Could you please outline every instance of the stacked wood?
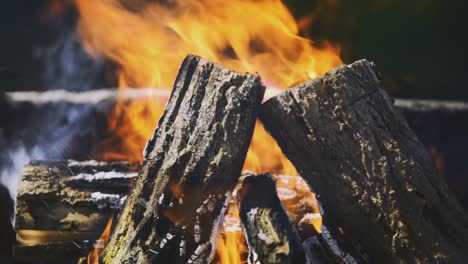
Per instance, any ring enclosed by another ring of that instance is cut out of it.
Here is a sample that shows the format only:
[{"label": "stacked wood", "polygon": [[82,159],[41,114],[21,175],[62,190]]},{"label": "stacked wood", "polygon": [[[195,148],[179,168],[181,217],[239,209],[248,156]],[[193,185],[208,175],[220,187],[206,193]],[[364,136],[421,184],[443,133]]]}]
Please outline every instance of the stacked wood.
[{"label": "stacked wood", "polygon": [[[114,203],[97,203],[102,206],[91,205],[84,197],[93,197],[92,193],[100,192],[110,194],[118,195],[124,199],[129,189],[136,180],[136,176],[133,172],[137,166],[122,162],[100,162],[92,160],[79,162],[70,160],[65,161],[33,161],[23,168],[18,196],[17,197],[19,206],[17,212],[18,244],[15,248],[15,260],[20,261],[47,261],[51,259],[70,260],[87,255],[94,241],[102,230],[101,228],[112,212],[119,213],[120,204]],[[279,175],[273,175],[276,185],[276,191],[281,203],[285,208],[294,228],[298,228],[301,238],[305,239],[317,234],[317,227],[320,223],[313,210],[316,202],[307,185],[299,176]],[[66,223],[66,219],[51,217],[56,215],[49,212],[57,210],[56,206],[65,207],[61,202],[64,198],[60,195],[56,195],[56,189],[40,183],[55,182],[59,179],[59,184],[71,190],[66,192],[68,199],[81,202],[67,205],[71,213],[82,210],[83,202],[87,203],[87,216],[73,217],[73,222]],[[234,195],[230,200],[227,214],[223,223],[223,232],[230,232],[234,230],[241,230],[238,208],[239,199]],[[48,197],[45,202],[53,208],[38,210],[32,210],[36,213],[34,218],[38,224],[33,226],[25,226],[31,214],[28,210],[35,207],[31,202],[40,200]],[[232,193],[239,193],[244,178],[253,176],[252,172],[244,172]],[[40,186],[37,192],[33,193],[23,186]],[[238,211],[233,215],[228,215],[231,210]],[[50,200],[55,196],[56,202]],[[54,226],[53,230],[45,229]],[[88,217],[93,215],[98,217]],[[20,206],[25,204],[29,206]]]},{"label": "stacked wood", "polygon": [[430,156],[411,130],[383,88],[382,82],[372,63],[363,60],[333,70],[322,77],[291,89],[267,101],[261,108],[260,119],[278,142],[283,151],[315,191],[324,210],[322,236],[328,241],[335,243],[332,249],[338,255],[347,253],[345,263],[366,262],[406,263],[423,262],[463,263],[468,254],[468,217],[448,190],[447,185],[437,173]]},{"label": "stacked wood", "polygon": [[277,194],[275,182],[270,174],[252,175],[247,176],[243,181],[242,187],[239,191],[240,205],[240,215],[249,250],[249,255],[248,259],[249,263],[298,263],[296,264],[305,263],[305,254],[298,234],[281,203]]},{"label": "stacked wood", "polygon": [[148,142],[145,152],[145,161],[140,171],[136,185],[126,202],[110,241],[104,252],[102,259],[106,263],[208,263],[214,256],[218,228],[221,224],[229,196],[239,177],[254,128],[258,107],[262,100],[264,89],[258,76],[246,74],[239,74],[203,59],[189,55],[184,61],[177,76],[171,96],[152,139]]},{"label": "stacked wood", "polygon": [[17,194],[16,217],[16,230],[41,230],[56,231],[57,235],[66,234],[62,231],[80,232],[84,235],[80,239],[91,239],[101,232],[110,216],[121,207],[128,193],[131,182],[136,175],[137,166],[124,162],[107,162],[87,161],[81,162],[71,160],[67,161],[34,161],[23,168]]}]

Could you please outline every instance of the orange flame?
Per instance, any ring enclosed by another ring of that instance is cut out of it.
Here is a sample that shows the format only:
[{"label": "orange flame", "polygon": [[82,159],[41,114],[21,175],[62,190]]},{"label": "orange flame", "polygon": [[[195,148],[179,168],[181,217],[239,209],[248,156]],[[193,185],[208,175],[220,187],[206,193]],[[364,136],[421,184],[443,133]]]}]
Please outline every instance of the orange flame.
[{"label": "orange flame", "polygon": [[242,253],[246,254],[248,251],[245,240],[243,232],[239,231],[231,232],[223,231],[218,238],[217,246],[216,251],[219,259],[219,263],[230,264],[242,264],[246,262],[242,257]]},{"label": "orange flame", "polygon": [[[187,54],[196,54],[222,64],[239,72],[257,72],[269,87],[286,88],[322,74],[332,68],[341,64],[338,48],[328,43],[323,43],[321,48],[315,47],[312,41],[298,35],[299,27],[287,7],[279,0],[236,0],[230,1],[208,0],[127,1],[115,0],[102,0],[98,1],[76,0],[80,18],[78,28],[82,41],[87,51],[94,56],[103,56],[115,62],[119,67],[117,74],[120,88],[137,87],[158,87],[167,89],[171,87],[181,62]],[[111,137],[100,147],[106,151],[97,156],[104,159],[124,159],[132,161],[142,161],[142,150],[163,110],[163,105],[151,101],[134,103],[130,102],[119,102],[109,117],[109,129]],[[276,173],[295,174],[294,168],[282,155],[274,140],[258,125],[250,149],[245,168],[255,171],[268,171]],[[307,18],[301,25],[309,23]]]},{"label": "orange flame", "polygon": [[98,240],[97,240],[93,250],[88,254],[87,263],[90,264],[99,264],[99,257],[104,248],[107,244],[109,240],[113,221],[113,216],[111,216],[108,221],[104,230]]},{"label": "orange flame", "polygon": [[[321,43],[319,48],[309,39],[299,36],[299,30],[314,21],[310,17],[297,22],[281,0],[165,0],[157,1],[135,0],[131,1],[119,0],[74,0],[79,14],[78,30],[85,48],[93,56],[102,56],[118,64],[117,78],[121,90],[137,87],[157,87],[170,90],[181,62],[187,54],[195,54],[224,65],[239,72],[257,72],[271,92],[282,88],[287,88],[320,75],[333,68],[342,64],[339,54],[339,48],[329,43]],[[98,154],[98,158],[108,160],[128,160],[133,162],[142,161],[142,150],[150,137],[163,110],[166,99],[156,100],[151,99],[132,101],[119,100],[109,117],[109,134],[99,147],[103,152]],[[244,168],[256,172],[268,171],[277,174],[297,175],[295,168],[283,155],[276,143],[260,124],[257,124],[246,160]],[[236,235],[225,233],[220,238],[220,247],[234,248],[232,254],[226,253],[222,250],[217,252],[222,256],[221,263],[240,263],[238,259],[229,256],[239,256],[242,249],[238,244],[232,242]],[[309,191],[303,196],[315,200],[314,195]],[[318,212],[317,208],[313,206],[313,211]]]}]

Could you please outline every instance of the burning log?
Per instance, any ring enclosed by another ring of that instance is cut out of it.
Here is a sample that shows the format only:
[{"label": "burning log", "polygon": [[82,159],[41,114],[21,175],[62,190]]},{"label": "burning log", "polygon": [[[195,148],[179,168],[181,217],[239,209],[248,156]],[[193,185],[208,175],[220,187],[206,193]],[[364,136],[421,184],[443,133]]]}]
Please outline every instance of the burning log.
[{"label": "burning log", "polygon": [[329,241],[325,240],[321,233],[310,238],[303,242],[304,249],[306,254],[307,264],[331,264],[351,263],[353,262],[348,260],[350,259],[346,259],[346,255],[342,256],[337,256],[330,247]]},{"label": "burning log", "polygon": [[15,232],[12,224],[14,213],[14,202],[10,195],[9,191],[4,185],[0,183],[0,229],[2,233],[2,239],[0,239],[0,259],[6,260],[12,256],[13,251],[13,247],[15,240]]},{"label": "burning log", "polygon": [[468,217],[448,190],[447,185],[437,173],[430,156],[411,130],[402,116],[393,105],[393,101],[384,90],[382,83],[372,63],[363,60],[333,70],[322,77],[289,90],[267,101],[261,108],[260,117],[268,131],[273,135],[285,153],[316,192],[325,212],[323,236],[337,242],[336,246],[347,252],[356,259],[363,256],[372,262],[427,262],[462,263],[468,254]]},{"label": "burning log", "polygon": [[57,236],[66,236],[67,232],[63,231],[78,232],[83,235],[78,239],[93,239],[102,231],[108,219],[116,210],[120,209],[130,188],[130,183],[136,175],[136,166],[125,162],[99,162],[90,160],[82,162],[72,161],[34,161],[23,168],[21,179],[18,189],[16,211],[16,230],[43,230],[55,231]]},{"label": "burning log", "polygon": [[240,201],[240,215],[242,224],[249,248],[249,255],[248,259],[249,263],[305,263],[305,254],[298,234],[281,203],[276,192],[275,182],[270,174],[263,174],[261,175],[249,175],[243,181],[242,187],[239,191]]},{"label": "burning log", "polygon": [[238,180],[253,131],[257,114],[257,109],[262,100],[264,89],[258,76],[239,74],[195,56],[188,56],[184,61],[175,82],[173,91],[153,137],[148,143],[144,155],[146,160],[140,172],[137,183],[126,203],[110,241],[103,254],[103,263],[208,263],[214,255],[218,228],[221,224],[229,194]]}]

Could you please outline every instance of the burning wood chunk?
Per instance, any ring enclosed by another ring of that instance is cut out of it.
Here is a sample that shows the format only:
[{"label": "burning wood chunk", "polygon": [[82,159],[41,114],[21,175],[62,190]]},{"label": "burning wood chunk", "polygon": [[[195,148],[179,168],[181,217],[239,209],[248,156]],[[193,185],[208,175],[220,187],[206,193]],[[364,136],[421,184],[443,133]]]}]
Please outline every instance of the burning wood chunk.
[{"label": "burning wood chunk", "polygon": [[[103,229],[107,220],[113,212],[121,207],[128,193],[130,183],[137,175],[136,166],[125,162],[107,162],[87,161],[83,162],[71,161],[33,161],[23,169],[18,189],[16,209],[16,230],[44,230],[55,231],[59,234],[66,234],[62,231],[81,232],[91,234],[100,233]],[[81,239],[91,238],[86,236]]]},{"label": "burning wood chunk", "polygon": [[277,194],[275,182],[270,174],[263,174],[261,175],[251,175],[246,177],[243,181],[242,187],[239,191],[240,205],[240,215],[249,250],[248,263],[305,263],[305,254],[298,234],[281,203]]},{"label": "burning wood chunk", "polygon": [[140,171],[136,185],[126,203],[110,241],[102,256],[104,263],[208,263],[214,254],[216,238],[225,211],[228,198],[239,177],[252,134],[257,114],[257,109],[262,100],[264,89],[258,76],[246,74],[239,74],[195,56],[188,56],[182,64],[164,114],[161,118],[152,139],[148,142],[145,153],[145,162]]},{"label": "burning wood chunk", "polygon": [[417,262],[462,263],[468,254],[468,217],[448,190],[447,185],[437,173],[430,156],[411,130],[403,117],[393,104],[393,100],[384,90],[381,80],[372,63],[364,60],[333,70],[319,78],[289,90],[267,101],[261,108],[260,118],[269,132],[273,135],[284,152],[317,194],[325,213],[322,235],[327,241],[336,243],[332,248],[334,252],[348,252],[356,261],[387,262],[391,263],[406,262]]}]

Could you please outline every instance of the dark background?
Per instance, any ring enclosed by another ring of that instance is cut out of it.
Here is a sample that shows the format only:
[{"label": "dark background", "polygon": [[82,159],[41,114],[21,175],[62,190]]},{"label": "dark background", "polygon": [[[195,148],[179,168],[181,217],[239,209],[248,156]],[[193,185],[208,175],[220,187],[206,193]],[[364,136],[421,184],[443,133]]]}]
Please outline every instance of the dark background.
[{"label": "dark background", "polygon": [[[395,96],[409,98],[425,98],[459,100],[468,101],[466,70],[467,52],[467,2],[460,0],[352,0],[287,0],[286,3],[298,19],[308,16],[314,17],[311,26],[304,30],[303,35],[310,35],[320,46],[320,40],[330,40],[342,45],[342,59],[348,63],[361,58],[367,58],[376,62],[379,69],[383,74],[389,90]],[[52,45],[65,30],[71,31],[77,15],[70,10],[64,18],[51,18],[47,16],[48,0],[16,0],[3,2],[0,13],[0,66],[9,70],[8,78],[2,78],[0,90],[21,90],[46,89],[44,78],[47,62],[43,61],[37,48]],[[97,87],[103,83],[94,83]]]}]

